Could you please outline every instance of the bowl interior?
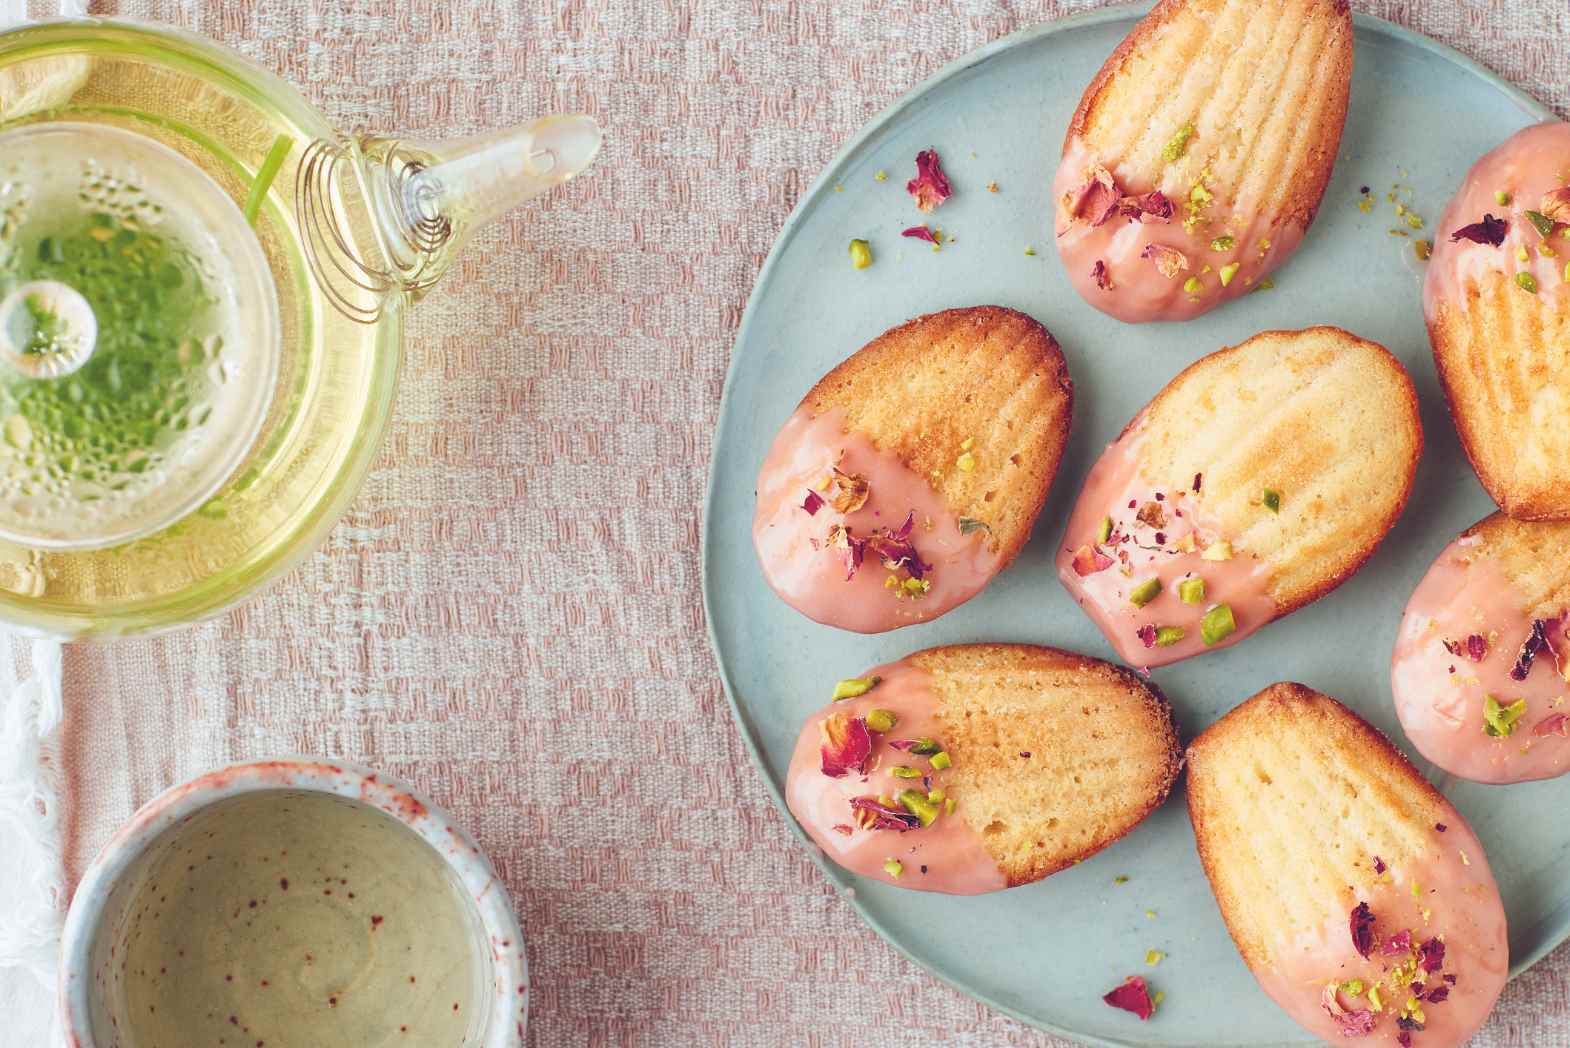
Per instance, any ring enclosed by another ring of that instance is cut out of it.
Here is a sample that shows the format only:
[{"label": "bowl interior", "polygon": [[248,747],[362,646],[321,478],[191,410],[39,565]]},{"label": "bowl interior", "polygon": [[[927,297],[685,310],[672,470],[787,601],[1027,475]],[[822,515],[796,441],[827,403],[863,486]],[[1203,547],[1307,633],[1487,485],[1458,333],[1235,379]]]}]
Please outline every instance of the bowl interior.
[{"label": "bowl interior", "polygon": [[491,1001],[492,953],[475,903],[445,859],[415,831],[370,804],[328,793],[295,789],[267,789],[219,799],[169,826],[131,859],[114,884],[90,941],[89,1011],[92,1042],[101,1048],[149,1048],[158,1044],[417,1044],[438,1048],[469,1048],[485,1043]]}]

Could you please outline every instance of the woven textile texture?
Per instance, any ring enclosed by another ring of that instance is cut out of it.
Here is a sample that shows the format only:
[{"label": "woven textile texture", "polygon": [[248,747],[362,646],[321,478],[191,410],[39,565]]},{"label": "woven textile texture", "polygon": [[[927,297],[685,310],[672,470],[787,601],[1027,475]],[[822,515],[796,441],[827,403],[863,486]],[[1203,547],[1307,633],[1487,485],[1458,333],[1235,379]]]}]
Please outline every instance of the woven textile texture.
[{"label": "woven textile texture", "polygon": [[[705,638],[699,590],[699,520],[713,428],[732,340],[756,272],[799,195],[845,140],[888,103],[951,60],[1010,31],[1094,5],[1047,0],[209,0],[96,0],[91,10],[182,25],[227,43],[293,83],[344,126],[443,138],[508,124],[548,110],[589,110],[609,127],[607,150],[593,174],[481,236],[458,270],[413,313],[402,389],[386,446],[364,490],[325,548],[247,607],[170,637],[67,650],[65,666],[68,866],[74,878],[130,812],[165,787],[227,761],[296,751],[364,760],[410,780],[457,814],[493,856],[520,907],[534,971],[533,1044],[1066,1045],[999,1016],[939,984],[874,937],[828,886],[773,809],[732,725]],[[1366,0],[1356,5],[1453,45],[1565,113],[1570,104],[1570,12],[1564,0]],[[1570,949],[1562,949],[1509,988],[1479,1047],[1570,1048]]]}]

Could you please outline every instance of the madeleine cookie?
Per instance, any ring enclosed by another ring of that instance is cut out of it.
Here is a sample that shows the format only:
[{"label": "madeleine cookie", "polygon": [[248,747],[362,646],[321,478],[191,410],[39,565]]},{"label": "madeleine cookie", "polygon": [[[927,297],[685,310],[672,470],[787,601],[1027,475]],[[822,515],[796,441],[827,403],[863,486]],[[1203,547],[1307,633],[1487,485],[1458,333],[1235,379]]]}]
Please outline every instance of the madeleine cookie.
[{"label": "madeleine cookie", "polygon": [[1505,513],[1521,519],[1570,519],[1570,293],[1570,123],[1547,123],[1523,130],[1481,159],[1471,170],[1438,226],[1424,286],[1425,315],[1438,370],[1462,443],[1485,489]]},{"label": "madeleine cookie", "polygon": [[1256,287],[1295,250],[1313,219],[1331,174],[1347,110],[1352,65],[1353,25],[1346,0],[1162,0],[1115,50],[1089,86],[1071,121],[1054,185],[1058,250],[1075,288],[1089,304],[1124,321],[1187,320]]},{"label": "madeleine cookie", "polygon": [[1501,898],[1480,843],[1463,818],[1382,735],[1338,702],[1301,685],[1280,682],[1257,694],[1209,728],[1188,749],[1188,797],[1199,853],[1231,936],[1261,986],[1293,1019],[1329,1044],[1367,1036],[1369,1044],[1453,1048],[1466,1042],[1490,1013],[1508,975],[1507,929]]},{"label": "madeleine cookie", "polygon": [[766,580],[784,601],[814,620],[856,632],[875,633],[934,618],[972,597],[1018,555],[1044,502],[1068,434],[1073,392],[1061,351],[1045,327],[1021,313],[998,306],[948,310],[914,319],[881,335],[825,376],[807,395],[771,447],[759,475],[753,539]]},{"label": "madeleine cookie", "polygon": [[1178,739],[1170,708],[1158,689],[1128,671],[1086,656],[1032,645],[982,644],[931,648],[836,685],[833,703],[808,718],[794,751],[786,786],[787,804],[798,822],[832,860],[854,873],[913,889],[975,895],[1037,880],[1090,856],[1128,833],[1166,798],[1180,767]]},{"label": "madeleine cookie", "polygon": [[1237,642],[1271,621],[1319,598],[1344,581],[1366,561],[1394,523],[1407,498],[1423,443],[1416,396],[1406,371],[1385,348],[1335,328],[1321,327],[1294,332],[1267,332],[1201,359],[1181,373],[1140,412],[1091,470],[1057,555],[1058,576],[1127,663],[1154,667]]},{"label": "madeleine cookie", "polygon": [[1443,551],[1415,591],[1403,617],[1392,663],[1392,689],[1396,710],[1406,734],[1424,756],[1451,773],[1479,782],[1506,783],[1554,777],[1570,771],[1570,641],[1565,630],[1570,604],[1570,522],[1523,522],[1496,513],[1465,532]]}]

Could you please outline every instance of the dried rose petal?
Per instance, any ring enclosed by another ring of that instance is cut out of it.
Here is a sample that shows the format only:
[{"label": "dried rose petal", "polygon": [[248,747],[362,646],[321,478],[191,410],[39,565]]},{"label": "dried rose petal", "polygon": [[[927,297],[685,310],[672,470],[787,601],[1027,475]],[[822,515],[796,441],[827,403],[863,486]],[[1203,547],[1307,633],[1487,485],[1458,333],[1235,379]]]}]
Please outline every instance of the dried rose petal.
[{"label": "dried rose petal", "polygon": [[1139,628],[1136,632],[1136,636],[1140,639],[1146,648],[1150,648],[1154,646],[1158,633],[1157,627],[1153,624],[1147,623]]},{"label": "dried rose petal", "polygon": [[1118,211],[1123,215],[1137,221],[1169,222],[1174,214],[1173,203],[1160,191],[1155,191],[1139,196],[1123,196],[1118,203]]},{"label": "dried rose petal", "polygon": [[1412,1038],[1409,1032],[1402,1030],[1397,1034],[1397,1044],[1403,1048],[1412,1048]]},{"label": "dried rose petal", "polygon": [[909,573],[912,578],[921,579],[932,566],[922,561],[910,537],[914,527],[914,513],[912,510],[900,528],[893,531],[879,529],[863,541],[865,549],[881,558],[883,566],[890,571],[896,571],[902,568]]},{"label": "dried rose petal", "polygon": [[832,827],[833,831],[845,836],[849,836],[853,835],[854,831],[853,827],[847,824],[837,824]]},{"label": "dried rose petal", "polygon": [[870,496],[870,486],[865,476],[844,472],[836,466],[833,470],[833,476],[835,492],[830,501],[837,512],[849,514],[863,507]]},{"label": "dried rose petal", "polygon": [[1508,232],[1509,224],[1506,220],[1497,218],[1490,213],[1485,215],[1481,221],[1462,227],[1454,232],[1451,238],[1452,242],[1466,240],[1480,244],[1486,244],[1497,247],[1502,244]]},{"label": "dried rose petal", "polygon": [[1366,902],[1361,902],[1350,913],[1350,934],[1354,947],[1362,957],[1367,958],[1372,950],[1374,940],[1373,929],[1375,917]]},{"label": "dried rose petal", "polygon": [[837,523],[831,526],[825,540],[825,548],[834,552],[841,557],[846,567],[845,581],[851,580],[862,563],[867,540],[860,540],[855,538],[850,528]]},{"label": "dried rose petal", "polygon": [[1363,1036],[1371,1032],[1376,1024],[1376,1018],[1373,1012],[1369,1010],[1348,1011],[1341,1005],[1337,995],[1337,986],[1332,983],[1324,987],[1321,998],[1321,1006],[1337,1023],[1343,1035],[1349,1037]]},{"label": "dried rose petal", "polygon": [[819,723],[821,768],[823,775],[833,778],[840,778],[853,771],[861,775],[871,752],[871,736],[863,718],[853,718],[841,713],[831,713]]},{"label": "dried rose petal", "polygon": [[1445,943],[1436,937],[1432,937],[1420,945],[1421,965],[1424,971],[1432,973],[1441,969],[1444,965],[1445,951]]},{"label": "dried rose petal", "polygon": [[1104,553],[1098,546],[1087,544],[1081,546],[1076,552],[1072,562],[1076,574],[1082,577],[1102,571],[1112,566],[1115,562],[1112,558]]},{"label": "dried rose petal", "polygon": [[1544,737],[1557,734],[1563,737],[1570,737],[1570,717],[1562,713],[1558,713],[1545,718],[1533,727],[1533,735],[1537,737]]},{"label": "dried rose petal", "polygon": [[1202,473],[1196,473],[1194,479],[1192,486],[1193,492],[1198,493],[1201,491],[1202,483]]},{"label": "dried rose petal", "polygon": [[929,227],[925,225],[921,225],[908,228],[902,231],[901,236],[925,241],[934,244],[938,243],[937,237]]},{"label": "dried rose petal", "polygon": [[1385,873],[1388,868],[1379,856],[1373,856],[1373,867],[1376,875],[1381,875]]},{"label": "dried rose petal", "polygon": [[1095,165],[1087,170],[1084,182],[1077,188],[1064,196],[1062,203],[1071,219],[1085,219],[1093,226],[1101,226],[1117,212],[1122,195],[1112,174],[1103,166]]},{"label": "dried rose petal", "polygon": [[1154,1012],[1154,1006],[1144,978],[1139,976],[1130,976],[1122,984],[1103,996],[1104,1002],[1113,1007],[1128,1011],[1136,1015],[1142,1020],[1148,1020]]},{"label": "dried rose petal", "polygon": [[1168,278],[1175,277],[1179,272],[1189,269],[1189,263],[1183,252],[1166,245],[1152,243],[1145,246],[1141,254],[1142,258],[1151,259],[1161,274]]},{"label": "dried rose petal", "polygon": [[1411,934],[1409,930],[1403,930],[1396,935],[1387,940],[1382,951],[1386,956],[1394,956],[1408,954],[1412,951]]},{"label": "dried rose petal", "polygon": [[1532,624],[1530,633],[1523,646],[1515,664],[1510,671],[1511,678],[1517,681],[1523,681],[1527,679],[1536,656],[1547,644],[1546,632],[1548,623],[1544,620],[1535,618]]},{"label": "dried rose petal", "polygon": [[942,169],[938,153],[930,148],[917,154],[916,161],[917,175],[907,185],[907,190],[914,199],[917,207],[923,212],[930,212],[949,198],[951,189],[948,179]]},{"label": "dried rose petal", "polygon": [[1565,186],[1543,195],[1539,207],[1539,212],[1546,217],[1557,223],[1570,224],[1570,186]]},{"label": "dried rose petal", "polygon": [[1103,290],[1110,290],[1113,285],[1105,261],[1098,258],[1092,270],[1092,277],[1099,288]]},{"label": "dried rose petal", "polygon": [[899,807],[882,804],[874,797],[855,797],[849,801],[858,823],[866,828],[874,830],[889,830],[903,832],[921,827],[919,817]]},{"label": "dried rose petal", "polygon": [[1148,501],[1141,505],[1136,515],[1136,519],[1141,523],[1149,527],[1156,528],[1164,527],[1167,522],[1164,507],[1157,501]]},{"label": "dried rose petal", "polygon": [[1450,989],[1448,985],[1441,984],[1433,988],[1423,995],[1423,999],[1431,1003],[1441,1003],[1448,999]]},{"label": "dried rose petal", "polygon": [[801,508],[810,515],[814,515],[824,506],[824,501],[820,495],[815,491],[809,490]]}]

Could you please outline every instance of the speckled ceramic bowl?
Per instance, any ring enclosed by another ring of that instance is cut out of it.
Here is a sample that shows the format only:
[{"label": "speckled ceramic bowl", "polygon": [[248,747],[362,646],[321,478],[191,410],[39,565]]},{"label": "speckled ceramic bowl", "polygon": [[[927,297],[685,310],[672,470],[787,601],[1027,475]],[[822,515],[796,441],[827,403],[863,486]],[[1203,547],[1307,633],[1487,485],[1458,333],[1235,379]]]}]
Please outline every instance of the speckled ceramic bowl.
[{"label": "speckled ceramic bowl", "polygon": [[145,1048],[150,1045],[212,1043],[287,1045],[329,1043],[368,1048],[397,1045],[445,1048],[515,1048],[523,1043],[528,1001],[527,965],[521,932],[502,883],[476,844],[443,813],[402,785],[366,768],[338,762],[298,758],[233,765],[167,791],[141,809],[101,852],[77,888],[64,933],[61,991],[67,1042],[73,1048]]}]

